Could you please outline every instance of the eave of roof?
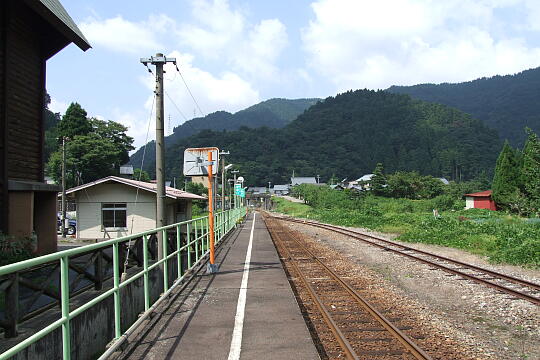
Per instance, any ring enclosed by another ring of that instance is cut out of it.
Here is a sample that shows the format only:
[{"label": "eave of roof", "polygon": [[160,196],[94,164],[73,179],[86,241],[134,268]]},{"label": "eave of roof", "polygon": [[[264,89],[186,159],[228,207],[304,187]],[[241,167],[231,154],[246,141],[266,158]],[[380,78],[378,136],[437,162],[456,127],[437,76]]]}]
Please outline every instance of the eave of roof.
[{"label": "eave of roof", "polygon": [[62,5],[58,0],[25,0],[25,3],[29,6],[48,22],[52,26],[70,41],[76,44],[81,50],[85,51],[92,47],[90,44],[73,20]]},{"label": "eave of roof", "polygon": [[[69,194],[97,185],[111,181],[123,184],[137,188],[154,193],[156,193],[156,185],[154,184],[139,181],[122,178],[114,176],[110,176],[105,178],[104,178],[85,184],[66,190],[66,194]],[[166,187],[166,196],[173,199],[183,199],[202,200],[206,200],[206,198],[201,196],[184,191],[176,189],[170,187]]]},{"label": "eave of roof", "polygon": [[489,197],[492,195],[492,191],[491,190],[487,190],[485,191],[474,193],[466,194],[463,196],[468,197]]}]

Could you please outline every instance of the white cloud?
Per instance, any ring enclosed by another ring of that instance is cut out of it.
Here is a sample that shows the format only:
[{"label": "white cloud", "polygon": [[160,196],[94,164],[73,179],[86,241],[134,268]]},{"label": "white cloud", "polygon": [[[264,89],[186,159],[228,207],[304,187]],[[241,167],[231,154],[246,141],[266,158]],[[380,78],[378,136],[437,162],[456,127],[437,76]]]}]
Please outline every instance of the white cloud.
[{"label": "white cloud", "polygon": [[50,111],[52,111],[54,113],[59,113],[62,115],[64,114],[68,107],[68,104],[57,99],[53,97],[51,97],[51,101],[48,107]]},{"label": "white cloud", "polygon": [[523,1],[513,0],[483,0],[478,1],[452,0],[436,2],[425,0],[390,0],[370,1],[340,0],[320,0],[311,4],[315,17],[302,32],[303,47],[307,55],[309,69],[331,80],[339,91],[354,88],[385,88],[394,84],[413,84],[425,82],[456,82],[487,76],[517,72],[540,64],[540,48],[529,46],[525,40],[519,37],[501,36],[498,31],[502,20],[495,12],[509,6],[524,5]]},{"label": "white cloud", "polygon": [[150,50],[160,49],[164,46],[158,39],[158,35],[168,30],[169,28],[174,26],[174,21],[165,15],[151,15],[147,21],[137,22],[130,22],[119,15],[115,17],[103,20],[99,20],[94,18],[89,18],[79,24],[80,29],[85,35],[94,47],[101,46],[113,51],[137,54]]},{"label": "white cloud", "polygon": [[192,2],[192,12],[193,22],[180,25],[177,32],[180,44],[188,47],[198,56],[208,59],[224,61],[234,71],[243,73],[252,78],[270,81],[275,81],[279,73],[275,64],[281,54],[288,44],[288,37],[285,25],[278,19],[264,19],[255,24],[250,24],[245,16],[241,11],[231,9],[227,0],[216,0],[212,1],[196,0]]},{"label": "white cloud", "polygon": [[[181,72],[192,93],[202,110],[206,114],[219,110],[226,110],[233,113],[260,101],[259,95],[258,91],[253,88],[251,84],[235,73],[226,71],[216,76],[193,65],[194,56],[187,54],[181,54],[177,50],[167,56],[175,57]],[[191,118],[192,110],[197,109],[197,116],[200,116],[198,109],[186,88],[180,76],[172,76],[176,70],[173,65],[167,65],[167,78],[173,79],[165,82],[166,90],[168,94],[174,102],[187,117]],[[168,104],[166,112],[180,116],[172,104]],[[149,89],[153,89],[153,80],[150,79]],[[169,100],[166,95],[165,102]]]},{"label": "white cloud", "polygon": [[111,115],[111,119],[122,124],[128,128],[127,134],[134,139],[133,145],[136,149],[132,153],[146,143],[148,124],[150,120],[150,131],[148,135],[148,142],[155,138],[155,114],[151,119],[149,116],[149,112],[142,110],[126,111],[117,107],[112,110]]},{"label": "white cloud", "polygon": [[[176,58],[178,65],[183,76],[204,115],[221,110],[236,112],[261,101],[257,90],[253,88],[251,84],[233,72],[223,72],[218,77],[193,65],[193,56],[188,54],[182,54],[176,50],[166,56]],[[165,80],[164,85],[166,93],[164,97],[165,123],[165,134],[169,135],[169,114],[171,118],[171,129],[185,122],[184,116],[188,119],[202,116],[173,65],[168,63],[165,67]],[[128,126],[128,135],[134,137],[134,145],[137,149],[145,143],[149,119],[151,119],[148,141],[155,139],[155,105],[152,94],[146,101],[143,109],[139,111],[123,111],[117,108],[113,112],[113,120]],[[141,77],[141,81],[147,88],[149,93],[155,90],[155,79],[153,75]],[[152,118],[149,117],[152,108]]]}]

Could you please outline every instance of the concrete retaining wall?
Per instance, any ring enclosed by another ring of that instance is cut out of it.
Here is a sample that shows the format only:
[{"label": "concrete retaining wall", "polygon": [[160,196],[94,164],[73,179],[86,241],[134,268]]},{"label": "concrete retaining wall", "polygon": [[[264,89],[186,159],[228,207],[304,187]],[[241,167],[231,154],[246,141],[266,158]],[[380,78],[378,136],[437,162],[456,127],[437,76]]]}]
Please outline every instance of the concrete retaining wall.
[{"label": "concrete retaining wall", "polygon": [[[113,294],[107,298],[71,320],[71,358],[79,360],[96,359],[106,350],[106,346],[114,336],[114,303]],[[62,359],[62,331],[61,326],[16,355],[11,359],[53,360]],[[137,319],[138,315],[144,310],[143,276],[121,290],[121,314],[122,332],[126,331]],[[60,309],[53,309],[19,325],[19,337],[11,339],[2,339],[0,349],[5,350],[13,346],[40,329],[61,317]],[[163,279],[155,268],[150,274],[150,289],[152,304],[162,292],[162,285]],[[78,296],[71,304],[71,311],[81,304],[100,295],[103,291],[89,291]],[[169,277],[171,285],[176,276],[176,270],[177,266],[176,259],[170,259],[169,264]],[[103,284],[104,291],[112,287],[112,279]],[[133,268],[133,272],[139,272],[141,268]],[[187,263],[184,258],[182,264]]]}]

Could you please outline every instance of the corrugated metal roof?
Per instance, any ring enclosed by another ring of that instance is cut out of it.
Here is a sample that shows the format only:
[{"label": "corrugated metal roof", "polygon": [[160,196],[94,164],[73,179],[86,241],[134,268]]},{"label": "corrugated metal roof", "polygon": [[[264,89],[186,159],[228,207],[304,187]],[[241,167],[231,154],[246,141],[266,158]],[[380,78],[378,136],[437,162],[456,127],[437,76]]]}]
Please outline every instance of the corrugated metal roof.
[{"label": "corrugated metal roof", "polygon": [[25,0],[25,2],[35,10],[55,28],[69,40],[74,43],[80,48],[85,51],[91,47],[91,45],[62,5],[59,0]]},{"label": "corrugated metal roof", "polygon": [[[69,189],[66,191],[66,195],[72,193],[100,184],[111,181],[135,187],[144,190],[156,193],[157,184],[154,184],[145,182],[122,178],[114,176],[110,176],[98,180]],[[201,200],[205,200],[206,198],[201,196],[177,189],[169,187],[166,187],[166,196],[175,199],[186,199]]]},{"label": "corrugated metal roof", "polygon": [[374,175],[375,174],[368,174],[364,175],[356,180],[355,180],[356,182],[365,181],[370,181],[371,179]]},{"label": "corrugated metal roof", "polygon": [[492,195],[492,191],[491,190],[487,190],[485,191],[474,193],[466,194],[463,196],[474,197],[490,197]]},{"label": "corrugated metal roof", "polygon": [[307,184],[317,184],[316,178],[314,177],[291,177],[291,183],[292,185]]},{"label": "corrugated metal roof", "polygon": [[280,191],[289,190],[289,185],[274,185],[273,190],[276,191]]}]

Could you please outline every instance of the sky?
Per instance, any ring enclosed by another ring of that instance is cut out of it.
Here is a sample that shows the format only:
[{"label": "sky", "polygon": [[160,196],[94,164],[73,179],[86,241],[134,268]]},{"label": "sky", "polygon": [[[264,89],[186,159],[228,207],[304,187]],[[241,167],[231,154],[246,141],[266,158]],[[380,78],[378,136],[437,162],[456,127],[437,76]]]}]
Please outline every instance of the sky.
[{"label": "sky", "polygon": [[392,85],[412,85],[422,83],[461,82],[489,76],[511,74],[540,66],[540,0],[530,0],[262,0],[156,0],[152,1],[60,0],[93,47],[84,53],[73,43],[47,62],[47,89],[52,99],[49,109],[63,114],[71,102],[79,102],[90,116],[119,122],[127,126],[137,148],[155,137],[153,118],[154,76],[140,63],[140,59],[160,53],[176,58],[180,73],[171,65],[165,66],[165,133],[170,134],[173,128],[189,119],[221,110],[233,113],[269,98],[323,98],[353,89],[385,89]]}]

